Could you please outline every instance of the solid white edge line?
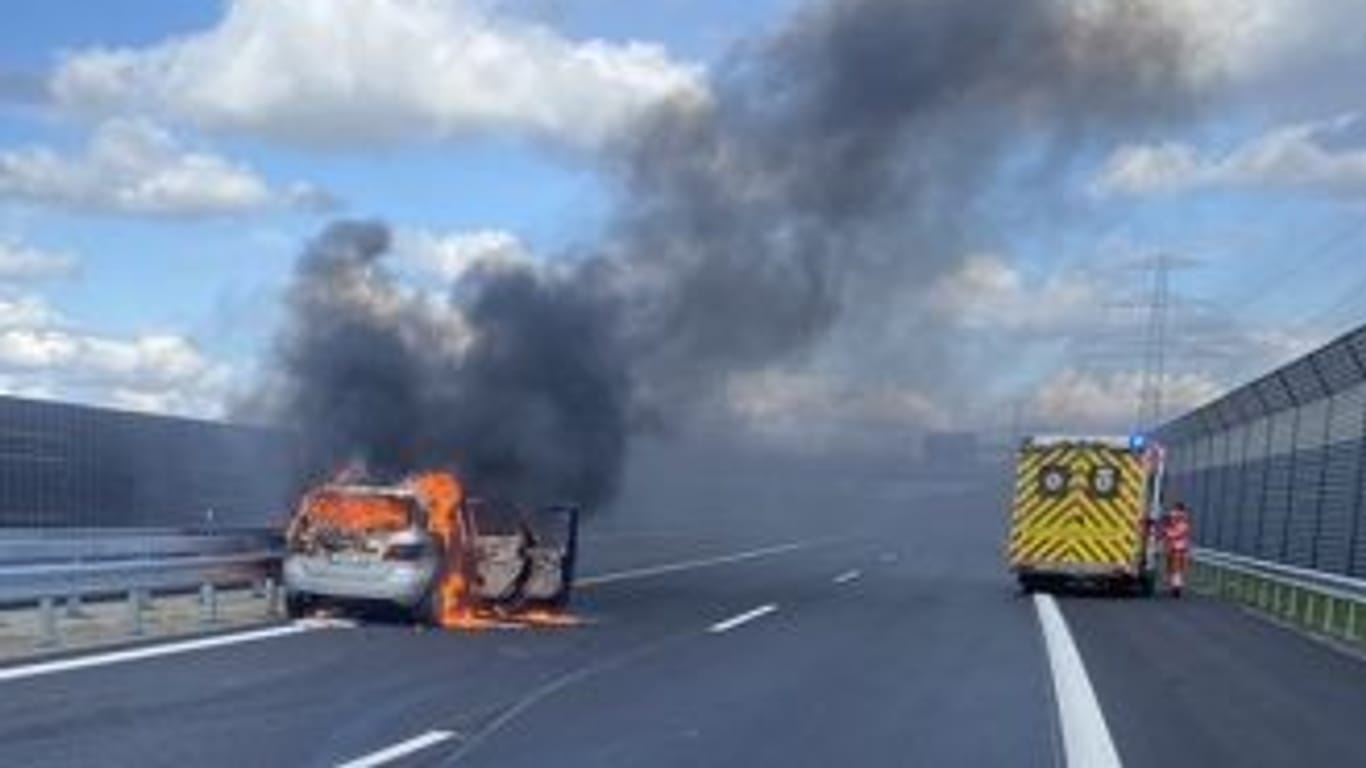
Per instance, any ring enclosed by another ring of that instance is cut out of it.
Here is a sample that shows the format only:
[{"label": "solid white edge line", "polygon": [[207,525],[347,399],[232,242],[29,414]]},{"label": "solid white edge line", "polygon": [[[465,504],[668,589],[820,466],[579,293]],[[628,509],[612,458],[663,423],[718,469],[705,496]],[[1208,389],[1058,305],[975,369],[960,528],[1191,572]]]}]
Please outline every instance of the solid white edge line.
[{"label": "solid white edge line", "polygon": [[1071,768],[1121,768],[1121,763],[1107,727],[1102,710],[1075,644],[1057,602],[1051,595],[1035,594],[1034,601],[1049,660],[1067,764]]},{"label": "solid white edge line", "polygon": [[339,765],[338,768],[373,768],[399,759],[449,740],[454,737],[454,733],[449,731],[432,730],[418,736]]},{"label": "solid white edge line", "polygon": [[709,626],[708,631],[712,633],[724,633],[766,615],[775,612],[779,607],[775,604],[767,604]]},{"label": "solid white edge line", "polygon": [[7,668],[0,668],[0,682],[5,682],[76,670],[155,658],[292,635],[332,626],[328,624],[295,623],[256,630],[159,644],[103,653],[98,653]]},{"label": "solid white edge line", "polygon": [[861,571],[857,570],[849,570],[834,577],[833,582],[837,584],[842,584],[856,580],[862,576]]},{"label": "solid white edge line", "polygon": [[576,580],[576,586],[588,587],[604,584],[740,562],[753,559],[782,554],[813,546],[827,540],[814,540],[778,545],[726,555],[638,568],[586,577]]}]

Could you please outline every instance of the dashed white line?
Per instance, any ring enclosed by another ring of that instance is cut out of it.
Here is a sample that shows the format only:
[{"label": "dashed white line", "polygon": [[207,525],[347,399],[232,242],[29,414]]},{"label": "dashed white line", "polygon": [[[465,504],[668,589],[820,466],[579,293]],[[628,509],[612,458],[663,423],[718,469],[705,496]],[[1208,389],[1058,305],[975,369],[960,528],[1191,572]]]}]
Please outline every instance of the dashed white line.
[{"label": "dashed white line", "polygon": [[776,604],[767,604],[709,626],[708,631],[715,634],[729,631],[752,621],[774,612],[779,608]]},{"label": "dashed white line", "polygon": [[374,768],[394,761],[449,740],[456,736],[452,731],[434,730],[383,749],[355,759],[339,765],[338,768]]},{"label": "dashed white line", "polygon": [[1056,702],[1059,712],[1066,762],[1070,768],[1121,768],[1121,763],[1108,729],[1100,705],[1065,620],[1053,596],[1036,593],[1034,600],[1045,642],[1053,679]]},{"label": "dashed white line", "polygon": [[0,669],[0,682],[4,682],[88,668],[162,657],[287,636],[320,629],[344,626],[336,623],[302,621],[293,624],[235,633],[154,645],[104,653],[100,653]]},{"label": "dashed white line", "polygon": [[859,579],[862,574],[860,570],[849,570],[834,577],[832,581],[836,584],[844,584]]},{"label": "dashed white line", "polygon": [[585,587],[648,577],[727,564],[783,554],[829,542],[831,538],[783,544],[726,555],[651,566],[585,577],[577,580],[576,585]]}]

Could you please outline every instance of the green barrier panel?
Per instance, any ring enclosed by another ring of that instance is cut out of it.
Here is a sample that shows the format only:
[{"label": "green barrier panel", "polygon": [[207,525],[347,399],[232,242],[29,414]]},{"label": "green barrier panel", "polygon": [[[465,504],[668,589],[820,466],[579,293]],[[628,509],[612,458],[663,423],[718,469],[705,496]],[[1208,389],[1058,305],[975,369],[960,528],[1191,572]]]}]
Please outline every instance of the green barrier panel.
[{"label": "green barrier panel", "polygon": [[1286,583],[1274,578],[1255,575],[1203,562],[1195,563],[1191,573],[1193,590],[1245,605],[1310,632],[1366,645],[1366,601],[1322,593],[1316,590]]},{"label": "green barrier panel", "polygon": [[1349,640],[1353,638],[1351,609],[1352,602],[1345,599],[1334,599],[1333,604],[1333,626],[1336,634]]}]

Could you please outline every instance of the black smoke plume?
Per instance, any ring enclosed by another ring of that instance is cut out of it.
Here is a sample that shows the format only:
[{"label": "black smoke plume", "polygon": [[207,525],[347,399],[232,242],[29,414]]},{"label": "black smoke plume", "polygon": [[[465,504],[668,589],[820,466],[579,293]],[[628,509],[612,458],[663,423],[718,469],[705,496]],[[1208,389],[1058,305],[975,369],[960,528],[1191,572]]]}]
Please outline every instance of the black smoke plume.
[{"label": "black smoke plume", "polygon": [[[1000,216],[1045,204],[1073,154],[1126,131],[1180,117],[1191,107],[1186,41],[1151,1],[1017,0],[834,0],[808,5],[772,35],[741,46],[712,74],[707,100],[665,104],[605,151],[602,170],[614,189],[615,211],[599,245],[544,267],[488,265],[473,270],[436,301],[403,288],[383,264],[389,235],[381,224],[349,222],[332,225],[311,245],[297,269],[278,351],[280,380],[270,399],[277,415],[302,429],[322,466],[358,456],[391,471],[454,463],[474,485],[528,498],[571,497],[592,505],[610,499],[633,425],[672,419],[714,399],[733,375],[792,360],[822,338],[853,307],[866,315],[894,296],[902,305],[959,263],[966,240],[991,231]],[[927,334],[920,354],[952,356]]]}]

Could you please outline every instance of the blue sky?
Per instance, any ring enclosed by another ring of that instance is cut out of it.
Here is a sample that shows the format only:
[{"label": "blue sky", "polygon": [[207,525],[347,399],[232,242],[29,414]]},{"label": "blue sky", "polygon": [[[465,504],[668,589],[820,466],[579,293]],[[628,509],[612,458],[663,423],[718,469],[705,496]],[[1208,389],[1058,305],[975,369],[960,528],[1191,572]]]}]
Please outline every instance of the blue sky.
[{"label": "blue sky", "polygon": [[[595,238],[612,205],[594,160],[596,149],[659,92],[705,91],[708,74],[738,42],[772,32],[801,4],[797,0],[620,2],[616,0],[403,1],[430,35],[378,38],[398,54],[345,62],[320,61],[335,29],[387,29],[383,3],[340,2],[329,25],[259,0],[107,0],[95,6],[66,0],[11,0],[0,35],[0,83],[30,83],[42,99],[0,99],[0,386],[10,392],[214,416],[230,393],[247,386],[278,322],[277,296],[303,243],[335,215],[383,218],[396,229],[416,270],[457,270],[474,242],[497,242],[538,258]],[[1366,153],[1352,64],[1363,64],[1359,3],[1323,3],[1321,18],[1286,0],[1167,0],[1202,29],[1225,30],[1229,14],[1258,19],[1243,36],[1219,35],[1214,115],[1173,125],[1166,134],[1126,137],[1068,170],[1069,205],[1083,214],[1030,222],[974,244],[973,266],[942,290],[950,320],[994,340],[1022,331],[1049,337],[990,386],[992,397],[1029,401],[1043,419],[1113,420],[1116,414],[1070,404],[1128,397],[1133,362],[1093,359],[1089,352],[1114,337],[1080,338],[1110,307],[1141,298],[1143,274],[1125,265],[1163,251],[1199,262],[1176,275],[1182,301],[1172,323],[1213,324],[1240,364],[1179,360],[1173,389],[1192,402],[1366,318],[1350,290],[1366,281],[1362,196],[1366,189]],[[529,65],[526,93],[462,93],[419,82],[427,61],[467,67]],[[468,33],[492,46],[488,60],[459,54],[442,39]],[[359,105],[327,91],[342,70],[358,78]],[[364,81],[371,69],[414,81],[408,91]],[[594,46],[602,67],[583,65],[578,55]],[[282,100],[272,88],[276,77],[297,89]],[[255,57],[238,55],[249,40],[268,51]],[[1311,77],[1314,89],[1286,88]]]}]

